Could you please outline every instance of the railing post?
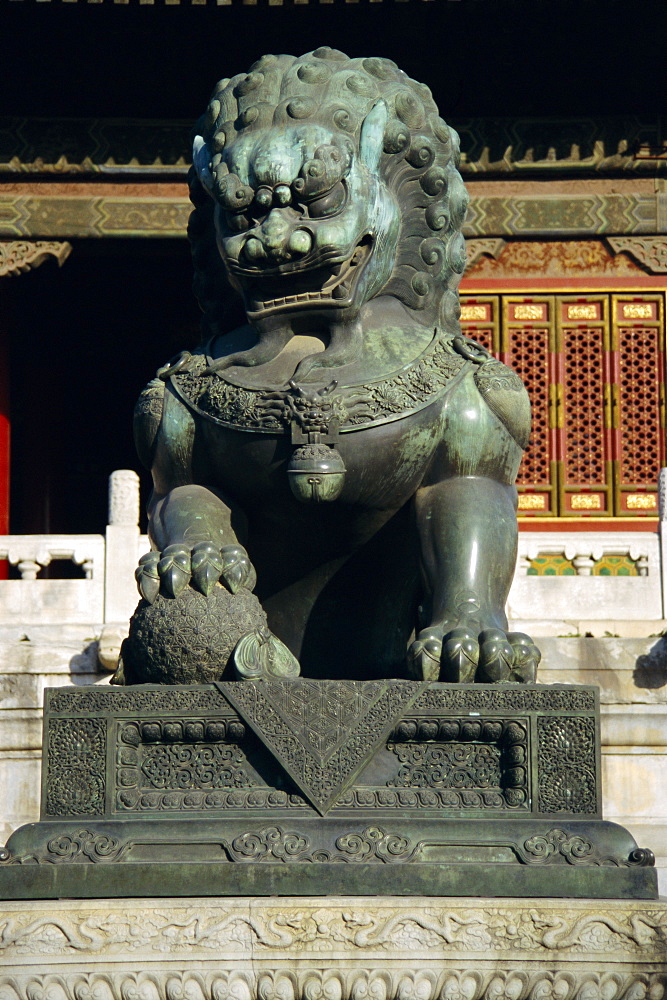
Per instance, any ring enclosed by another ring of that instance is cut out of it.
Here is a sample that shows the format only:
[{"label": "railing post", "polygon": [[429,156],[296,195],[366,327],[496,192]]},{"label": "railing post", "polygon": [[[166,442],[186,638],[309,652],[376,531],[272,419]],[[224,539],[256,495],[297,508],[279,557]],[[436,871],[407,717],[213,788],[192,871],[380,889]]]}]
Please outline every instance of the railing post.
[{"label": "railing post", "polygon": [[660,468],[658,483],[659,513],[660,570],[662,594],[662,615],[663,619],[667,618],[667,467]]},{"label": "railing post", "polygon": [[137,605],[138,597],[134,576],[138,556],[139,536],[139,478],[133,470],[115,470],[109,478],[109,521],[106,532],[104,623],[127,623]]},{"label": "railing post", "polygon": [[572,560],[577,576],[591,576],[592,574],[595,563],[590,554],[577,554]]}]

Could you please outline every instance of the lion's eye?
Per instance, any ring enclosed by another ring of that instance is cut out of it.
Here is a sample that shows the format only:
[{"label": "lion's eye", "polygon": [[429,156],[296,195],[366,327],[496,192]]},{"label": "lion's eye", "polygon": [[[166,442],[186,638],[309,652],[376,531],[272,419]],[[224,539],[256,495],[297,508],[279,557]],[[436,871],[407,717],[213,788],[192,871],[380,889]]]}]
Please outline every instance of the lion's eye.
[{"label": "lion's eye", "polygon": [[308,213],[311,218],[319,218],[334,215],[342,208],[346,201],[346,188],[340,180],[332,189],[323,196],[308,202]]}]

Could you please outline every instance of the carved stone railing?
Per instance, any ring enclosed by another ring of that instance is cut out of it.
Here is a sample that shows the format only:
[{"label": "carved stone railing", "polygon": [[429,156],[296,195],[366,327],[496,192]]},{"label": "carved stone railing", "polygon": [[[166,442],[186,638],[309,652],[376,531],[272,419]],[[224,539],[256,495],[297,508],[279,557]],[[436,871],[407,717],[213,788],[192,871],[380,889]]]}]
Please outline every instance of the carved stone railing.
[{"label": "carved stone railing", "polygon": [[[18,535],[14,536],[0,536],[0,557],[7,558],[10,564],[18,568],[21,579],[0,581],[0,624],[10,624],[17,621],[30,625],[34,624],[69,623],[76,624],[95,623],[103,620],[104,598],[105,538],[101,535]],[[80,579],[38,579],[38,573],[56,560],[66,560],[82,568]]]},{"label": "carved stone railing", "polygon": [[656,573],[659,556],[656,534],[649,532],[585,532],[559,533],[555,538],[552,532],[524,534],[520,537],[517,567],[518,573],[528,573],[535,559],[545,555],[557,555],[572,563],[577,576],[592,576],[597,563],[607,556],[625,556],[636,568],[636,575],[645,577],[649,574],[649,559],[653,562],[652,571]]},{"label": "carved stone railing", "polygon": [[[137,603],[137,593],[133,575],[139,556],[149,548],[148,539],[139,532],[139,479],[131,470],[117,470],[109,479],[109,522],[105,535],[0,535],[0,556],[18,569],[21,578],[0,581],[0,625],[20,623],[25,625],[126,623]],[[72,579],[38,578],[41,571],[56,561],[70,562],[81,569],[80,577]]]},{"label": "carved stone railing", "polygon": [[38,573],[55,561],[68,561],[81,568],[85,580],[92,580],[95,563],[99,567],[104,557],[104,538],[100,535],[14,535],[0,537],[0,558],[6,558],[12,566],[17,566],[22,581],[35,581]]},{"label": "carved stone railing", "polygon": [[[663,568],[660,536],[654,532],[528,532],[520,534],[517,565],[508,603],[508,616],[515,620],[660,620],[665,617],[663,601]],[[560,556],[572,564],[574,574],[546,576],[528,575],[534,560],[544,556]],[[594,575],[595,565],[606,556],[625,556],[633,565],[635,575],[619,576]]]}]

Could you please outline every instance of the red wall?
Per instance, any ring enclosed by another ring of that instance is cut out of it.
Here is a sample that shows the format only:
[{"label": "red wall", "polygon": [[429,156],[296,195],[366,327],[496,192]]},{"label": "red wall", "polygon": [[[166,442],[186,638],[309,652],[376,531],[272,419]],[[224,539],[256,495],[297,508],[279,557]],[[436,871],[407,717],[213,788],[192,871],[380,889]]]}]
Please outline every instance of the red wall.
[{"label": "red wall", "polygon": [[[6,331],[0,329],[0,535],[9,533],[9,479],[10,445],[9,394],[9,370],[8,337]],[[6,579],[8,570],[7,560],[0,560],[0,579]],[[12,279],[4,278],[5,282]]]}]

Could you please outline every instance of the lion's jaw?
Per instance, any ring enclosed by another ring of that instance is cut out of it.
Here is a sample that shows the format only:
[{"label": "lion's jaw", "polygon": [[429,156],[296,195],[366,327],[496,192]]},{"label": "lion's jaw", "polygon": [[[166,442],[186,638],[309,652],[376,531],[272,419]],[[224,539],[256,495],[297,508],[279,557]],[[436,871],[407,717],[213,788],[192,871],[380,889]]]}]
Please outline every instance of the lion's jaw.
[{"label": "lion's jaw", "polygon": [[240,136],[226,148],[224,160],[228,170],[222,190],[214,191],[217,244],[232,284],[243,294],[250,322],[256,323],[277,314],[288,322],[290,315],[312,313],[336,323],[354,322],[363,304],[380,293],[392,274],[399,229],[399,205],[378,176],[360,159],[351,142],[318,126],[305,125],[290,129],[268,129]]}]

